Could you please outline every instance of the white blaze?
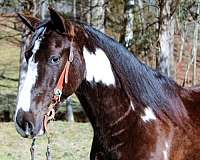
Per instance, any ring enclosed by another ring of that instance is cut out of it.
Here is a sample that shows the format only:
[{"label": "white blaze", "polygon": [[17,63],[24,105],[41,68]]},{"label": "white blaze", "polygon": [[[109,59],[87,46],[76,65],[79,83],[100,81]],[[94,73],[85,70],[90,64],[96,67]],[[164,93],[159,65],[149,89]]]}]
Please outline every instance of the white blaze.
[{"label": "white blaze", "polygon": [[38,74],[37,69],[37,63],[35,63],[34,58],[35,54],[39,48],[40,46],[41,39],[37,39],[33,47],[32,52],[33,53],[28,63],[28,67],[25,80],[22,88],[19,94],[17,105],[16,113],[15,116],[16,116],[19,109],[22,108],[24,112],[25,111],[29,111],[31,102],[31,91],[33,86],[35,85]]},{"label": "white blaze", "polygon": [[33,55],[36,53],[40,46],[41,40],[40,38],[36,40],[33,47],[32,51]]},{"label": "white blaze", "polygon": [[93,81],[97,82],[101,82],[107,85],[115,85],[115,79],[110,62],[108,58],[102,49],[98,48],[96,50],[95,54],[91,53],[84,47],[83,53],[86,65],[86,79],[91,82]]},{"label": "white blaze", "polygon": [[150,107],[146,107],[148,108],[145,108],[144,113],[146,113],[142,116],[141,117],[144,122],[147,122],[152,120],[156,120],[156,116],[155,115]]}]

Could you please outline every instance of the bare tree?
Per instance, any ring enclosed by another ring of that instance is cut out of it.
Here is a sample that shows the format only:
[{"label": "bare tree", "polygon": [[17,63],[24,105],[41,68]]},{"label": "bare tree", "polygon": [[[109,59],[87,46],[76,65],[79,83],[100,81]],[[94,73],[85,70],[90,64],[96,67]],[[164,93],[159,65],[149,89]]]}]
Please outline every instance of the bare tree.
[{"label": "bare tree", "polygon": [[124,39],[121,41],[123,42],[125,47],[129,48],[132,44],[133,38],[133,34],[134,18],[133,11],[135,3],[135,0],[126,0],[125,2],[125,6],[123,7],[125,7],[124,11],[125,17],[125,30]]},{"label": "bare tree", "polygon": [[90,11],[91,17],[91,23],[94,27],[103,32],[105,31],[104,25],[105,15],[105,1],[103,0],[92,0],[90,1],[91,5],[90,7],[91,9],[91,13]]},{"label": "bare tree", "polygon": [[[190,69],[193,63],[193,74],[192,81],[193,85],[195,85],[197,80],[197,74],[196,76],[197,72],[196,70],[197,64],[197,58],[198,42],[199,26],[199,19],[200,7],[200,3],[198,0],[196,14],[192,12],[192,17],[195,23],[193,37],[193,42],[192,55],[190,60],[189,58],[189,61],[187,65],[187,69],[185,73],[183,84],[183,87],[187,82],[188,84],[188,77]],[[194,16],[195,15],[197,16]]]},{"label": "bare tree", "polygon": [[168,0],[162,0],[158,2],[159,4],[160,11],[159,22],[159,42],[160,52],[159,63],[159,67],[161,71],[162,72],[168,76],[173,77],[175,77],[174,60],[174,38],[175,22],[175,18],[174,13],[178,4],[178,1]]},{"label": "bare tree", "polygon": [[198,1],[197,10],[197,18],[195,22],[194,36],[193,41],[193,45],[192,54],[194,58],[193,63],[193,82],[192,82],[194,86],[196,84],[197,76],[196,65],[197,67],[197,56],[198,42],[199,26],[199,17],[198,19],[200,12],[200,1]]},{"label": "bare tree", "polygon": [[180,63],[182,61],[184,49],[186,38],[188,29],[187,31],[187,23],[185,22],[182,27],[181,32],[181,45],[179,54],[179,58],[178,62]]},{"label": "bare tree", "polygon": [[69,96],[66,101],[67,111],[67,120],[70,122],[74,122],[74,118],[72,104],[71,106],[72,100],[71,96],[70,98]]}]

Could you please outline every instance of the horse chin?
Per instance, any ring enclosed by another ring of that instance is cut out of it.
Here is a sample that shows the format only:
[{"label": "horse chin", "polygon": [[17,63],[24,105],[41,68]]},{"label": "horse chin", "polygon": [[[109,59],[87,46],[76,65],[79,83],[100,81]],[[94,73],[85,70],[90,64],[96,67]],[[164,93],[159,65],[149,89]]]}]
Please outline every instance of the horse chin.
[{"label": "horse chin", "polygon": [[15,127],[17,131],[23,138],[27,138],[31,139],[36,138],[45,134],[45,131],[43,123],[40,124],[39,127],[40,125],[39,129],[37,128],[38,129],[35,128],[32,133],[33,134],[27,133],[23,130],[15,123]]},{"label": "horse chin", "polygon": [[37,136],[41,136],[45,134],[45,131],[43,125],[42,126],[37,135]]},{"label": "horse chin", "polygon": [[43,122],[41,122],[39,126],[38,126],[36,130],[36,127],[33,135],[32,138],[36,138],[45,134],[45,131]]}]

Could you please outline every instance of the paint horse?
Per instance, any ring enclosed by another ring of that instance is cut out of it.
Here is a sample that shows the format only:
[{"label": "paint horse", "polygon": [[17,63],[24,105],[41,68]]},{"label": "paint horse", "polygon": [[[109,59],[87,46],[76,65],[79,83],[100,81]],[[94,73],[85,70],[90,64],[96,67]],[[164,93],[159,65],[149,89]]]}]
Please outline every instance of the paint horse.
[{"label": "paint horse", "polygon": [[196,86],[189,88],[184,88],[178,85],[172,80],[159,72],[150,68],[141,62],[131,53],[119,43],[102,33],[88,25],[83,23],[65,19],[54,10],[49,7],[50,15],[50,19],[42,21],[36,18],[20,15],[21,20],[34,32],[30,46],[25,55],[28,65],[27,75],[22,88],[18,96],[18,100],[15,117],[15,123],[17,131],[24,137],[31,138],[36,137],[45,133],[44,122],[44,117],[48,111],[48,107],[52,102],[52,96],[56,87],[61,78],[62,86],[60,100],[62,101],[72,94],[75,93],[80,101],[91,123],[94,133],[90,156],[91,160],[200,160],[200,87]]}]

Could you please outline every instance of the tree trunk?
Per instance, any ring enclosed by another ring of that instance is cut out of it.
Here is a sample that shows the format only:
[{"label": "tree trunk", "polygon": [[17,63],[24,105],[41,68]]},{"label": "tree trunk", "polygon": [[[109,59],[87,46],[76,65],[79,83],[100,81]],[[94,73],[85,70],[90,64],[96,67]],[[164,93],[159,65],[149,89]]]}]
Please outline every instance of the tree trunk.
[{"label": "tree trunk", "polygon": [[73,17],[75,20],[77,15],[76,14],[76,2],[77,4],[76,0],[73,0],[73,8],[72,6],[73,12]]},{"label": "tree trunk", "polygon": [[[84,21],[88,23],[89,25],[91,20],[90,9],[90,0],[86,0],[82,1],[80,0],[76,0],[76,18],[82,20],[80,21]],[[74,6],[74,1],[73,4]]]},{"label": "tree trunk", "polygon": [[48,6],[48,1],[43,0],[43,1],[40,2],[40,16],[43,21],[46,17],[46,14]]},{"label": "tree trunk", "polygon": [[72,122],[74,122],[74,118],[73,111],[71,103],[72,102],[71,97],[68,97],[66,101],[67,111],[67,121]]},{"label": "tree trunk", "polygon": [[194,35],[193,44],[192,54],[194,58],[193,63],[193,85],[196,85],[197,75],[196,76],[197,72],[196,70],[197,62],[197,57],[198,41],[198,36],[199,24],[198,20],[200,19],[198,19],[200,11],[200,5],[198,2],[197,15],[198,15],[196,20],[195,23]]},{"label": "tree trunk", "polygon": [[105,30],[104,24],[105,16],[104,0],[92,0],[90,1],[91,3],[91,7],[90,5],[91,11],[91,23],[94,27],[102,32],[106,31]]},{"label": "tree trunk", "polygon": [[145,25],[146,27],[145,21],[144,17],[145,18],[144,14],[143,3],[143,1],[142,0],[138,0],[138,4],[140,9],[140,18],[142,26],[142,30],[144,33]]},{"label": "tree trunk", "polygon": [[135,0],[126,0],[125,5],[125,24],[126,22],[125,31],[124,40],[122,40],[124,44],[124,46],[128,48],[132,45],[133,37],[133,32],[134,20],[133,11],[135,3]]},{"label": "tree trunk", "polygon": [[197,13],[197,17],[195,23],[194,33],[193,40],[192,56],[191,61],[190,58],[187,66],[187,69],[185,73],[183,84],[183,87],[187,82],[188,84],[188,76],[190,69],[190,68],[193,63],[193,73],[192,82],[194,86],[196,83],[196,69],[197,57],[198,41],[198,36],[199,24],[198,19],[199,21],[200,4],[198,2]]},{"label": "tree trunk", "polygon": [[160,28],[159,35],[160,56],[159,59],[159,68],[161,71],[163,73],[170,77],[174,78],[175,77],[174,60],[174,54],[173,56],[174,50],[174,37],[175,19],[173,13],[171,13],[171,6],[173,2],[173,0],[166,0],[163,5],[163,7],[160,7],[160,23],[161,21],[159,28]]},{"label": "tree trunk", "polygon": [[182,30],[181,31],[181,45],[180,50],[178,63],[179,61],[179,64],[182,60],[183,55],[184,51],[185,41],[187,34],[187,30],[188,32],[187,27],[187,23],[186,22],[182,25],[184,25]]}]

